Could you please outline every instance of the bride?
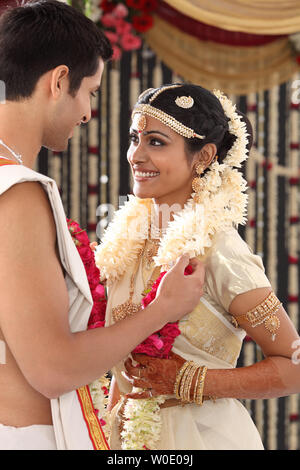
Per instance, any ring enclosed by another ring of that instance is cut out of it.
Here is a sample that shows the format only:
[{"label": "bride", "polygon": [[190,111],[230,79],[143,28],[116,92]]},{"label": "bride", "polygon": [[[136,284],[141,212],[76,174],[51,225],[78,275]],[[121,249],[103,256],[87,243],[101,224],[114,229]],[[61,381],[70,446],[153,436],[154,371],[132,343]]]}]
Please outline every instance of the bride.
[{"label": "bride", "polygon": [[[96,261],[108,290],[106,327],[138,310],[154,282],[160,279],[180,254],[187,253],[204,261],[206,268],[204,292],[197,307],[176,324],[169,325],[169,331],[152,336],[150,349],[142,346],[114,367],[110,401],[110,449],[263,449],[261,438],[247,411],[239,400],[277,397],[300,392],[300,367],[292,361],[293,343],[299,337],[286,312],[272,290],[260,257],[254,254],[238,234],[237,226],[246,222],[246,183],[239,170],[252,144],[251,125],[221,92],[211,92],[199,86],[187,84],[172,84],[144,91],[133,110],[128,159],[134,179],[133,196],[116,214],[95,253]],[[249,367],[235,368],[245,334],[251,336],[264,353],[265,359]]]}]

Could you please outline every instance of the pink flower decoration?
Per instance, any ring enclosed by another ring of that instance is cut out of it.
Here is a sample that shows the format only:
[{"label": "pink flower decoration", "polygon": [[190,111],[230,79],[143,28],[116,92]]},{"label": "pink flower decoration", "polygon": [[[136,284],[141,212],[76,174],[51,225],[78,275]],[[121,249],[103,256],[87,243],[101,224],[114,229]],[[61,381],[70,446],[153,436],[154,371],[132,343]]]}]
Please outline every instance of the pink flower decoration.
[{"label": "pink flower decoration", "polygon": [[120,42],[121,47],[126,51],[139,49],[141,47],[141,43],[142,43],[140,38],[129,33],[130,34],[125,34],[121,37]]},{"label": "pink flower decoration", "polygon": [[154,334],[150,336],[149,339],[150,340],[152,341],[154,345],[158,350],[162,349],[162,348],[164,344],[162,340],[160,339],[158,335]]},{"label": "pink flower decoration", "polygon": [[113,51],[112,60],[120,60],[121,56],[122,56],[122,52],[120,48],[120,47],[116,46],[118,45],[113,45]]},{"label": "pink flower decoration", "polygon": [[101,298],[105,298],[105,289],[103,285],[102,284],[98,284],[94,291],[95,298],[98,300]]},{"label": "pink flower decoration", "polygon": [[112,45],[116,44],[117,43],[119,38],[117,34],[111,31],[105,31],[104,33],[107,38],[108,38]]},{"label": "pink flower decoration", "polygon": [[128,8],[123,4],[119,3],[114,9],[112,13],[114,13],[112,14],[118,18],[125,18],[128,14]]},{"label": "pink flower decoration", "polygon": [[91,329],[101,328],[104,327],[105,323],[105,321],[98,321],[94,323],[89,323],[88,328]]},{"label": "pink flower decoration", "polygon": [[133,352],[140,353],[155,357],[164,358],[168,358],[170,352],[173,346],[174,341],[177,336],[181,334],[177,323],[171,323],[165,325],[162,329],[157,332],[149,337],[139,345],[135,348]]},{"label": "pink flower decoration", "polygon": [[114,15],[110,13],[106,13],[101,17],[101,21],[104,26],[107,27],[115,27],[116,25],[117,19]]},{"label": "pink flower decoration", "polygon": [[127,22],[122,19],[118,19],[116,23],[116,32],[121,36],[128,33],[132,31],[132,27],[130,23]]}]

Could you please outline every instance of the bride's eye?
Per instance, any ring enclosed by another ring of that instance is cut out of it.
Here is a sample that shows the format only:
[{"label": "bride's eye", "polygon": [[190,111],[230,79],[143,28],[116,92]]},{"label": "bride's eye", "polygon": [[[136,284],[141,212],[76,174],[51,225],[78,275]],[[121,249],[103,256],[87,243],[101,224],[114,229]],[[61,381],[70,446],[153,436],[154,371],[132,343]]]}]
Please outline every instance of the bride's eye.
[{"label": "bride's eye", "polygon": [[130,133],[129,135],[129,139],[130,143],[136,143],[138,142],[138,138],[137,134],[133,133]]},{"label": "bride's eye", "polygon": [[154,137],[150,139],[150,145],[155,146],[162,146],[166,144],[161,140],[157,138],[154,138]]}]

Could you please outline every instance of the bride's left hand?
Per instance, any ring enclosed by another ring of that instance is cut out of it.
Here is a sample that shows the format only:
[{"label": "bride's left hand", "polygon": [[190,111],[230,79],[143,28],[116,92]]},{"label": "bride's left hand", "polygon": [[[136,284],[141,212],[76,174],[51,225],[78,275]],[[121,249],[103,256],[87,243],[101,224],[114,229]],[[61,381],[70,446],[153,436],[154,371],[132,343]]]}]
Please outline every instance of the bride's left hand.
[{"label": "bride's left hand", "polygon": [[184,363],[184,359],[172,352],[171,352],[168,359],[163,359],[152,357],[142,354],[132,354],[133,359],[138,363],[135,367],[132,362],[132,361],[129,357],[125,362],[126,373],[124,373],[124,377],[135,387],[144,389],[142,392],[126,394],[126,398],[132,398],[136,399],[149,398],[160,395],[172,395],[174,392],[174,386],[177,373]]}]

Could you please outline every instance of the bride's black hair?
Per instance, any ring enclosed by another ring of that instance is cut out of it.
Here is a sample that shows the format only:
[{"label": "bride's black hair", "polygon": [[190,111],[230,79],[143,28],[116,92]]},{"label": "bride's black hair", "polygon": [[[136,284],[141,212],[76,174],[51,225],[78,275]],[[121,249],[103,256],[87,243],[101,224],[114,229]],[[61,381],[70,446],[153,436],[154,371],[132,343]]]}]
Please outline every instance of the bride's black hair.
[{"label": "bride's black hair", "polygon": [[[200,135],[205,135],[204,139],[184,137],[187,154],[189,156],[199,151],[208,143],[214,143],[217,148],[218,162],[221,164],[236,139],[234,135],[229,132],[228,119],[218,98],[210,91],[198,85],[183,83],[178,83],[179,87],[170,88],[165,90],[156,97],[151,103],[151,105],[172,116],[181,123],[190,128]],[[179,107],[175,102],[176,98],[182,96],[191,96],[194,101],[194,105],[188,109]],[[137,104],[148,104],[150,99],[159,89],[173,85],[169,84],[156,89],[152,89],[142,94]],[[248,153],[253,143],[253,133],[251,123],[244,114],[237,110],[242,117],[247,126],[248,140]]]}]

